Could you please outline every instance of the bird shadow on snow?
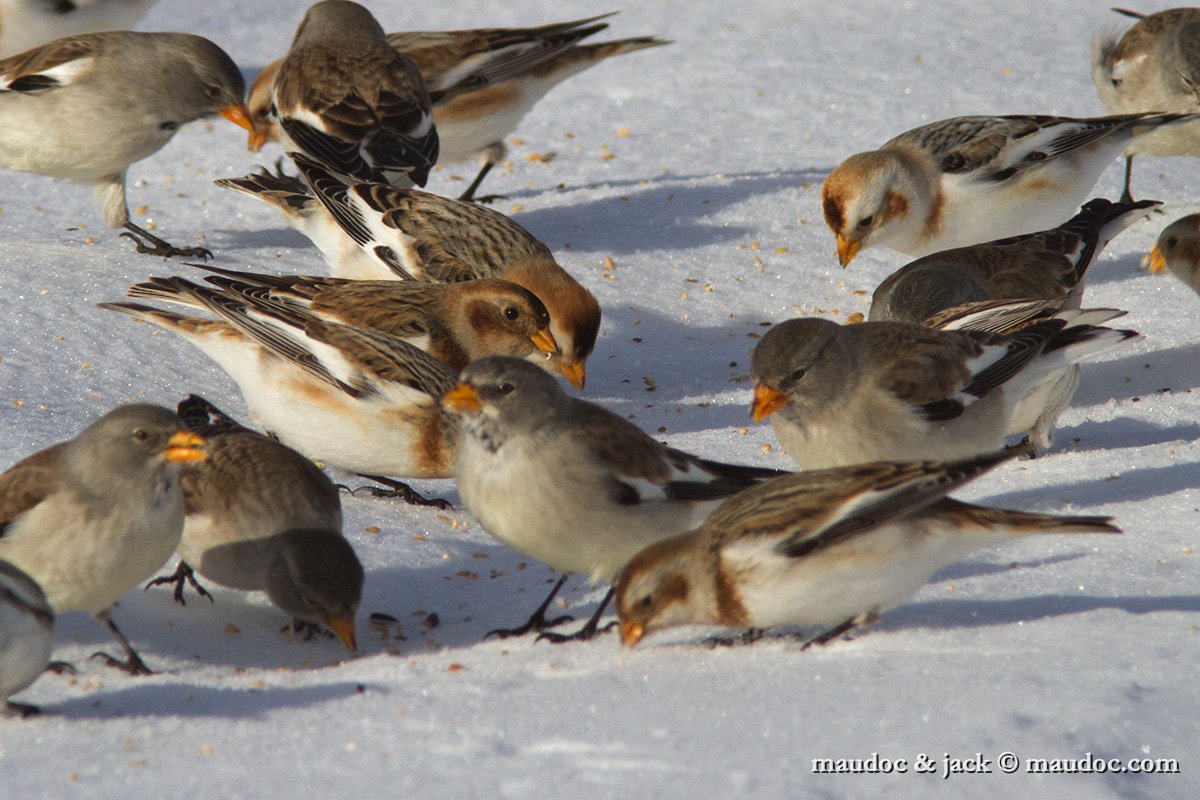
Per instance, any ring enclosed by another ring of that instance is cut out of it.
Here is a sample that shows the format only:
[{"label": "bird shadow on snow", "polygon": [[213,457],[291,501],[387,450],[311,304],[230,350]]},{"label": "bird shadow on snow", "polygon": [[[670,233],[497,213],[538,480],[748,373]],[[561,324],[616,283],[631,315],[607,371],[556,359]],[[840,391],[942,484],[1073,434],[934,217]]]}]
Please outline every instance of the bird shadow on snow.
[{"label": "bird shadow on snow", "polygon": [[166,683],[152,679],[144,681],[140,682],[41,706],[47,717],[59,716],[71,719],[159,716],[192,718],[219,717],[242,719],[266,719],[270,713],[281,709],[308,707],[349,697],[364,691],[364,685],[352,682],[340,682],[304,687],[273,686],[261,689],[236,687],[214,688],[181,682]]},{"label": "bird shadow on snow", "polygon": [[820,183],[829,170],[804,169],[762,172],[726,173],[719,178],[710,174],[685,176],[669,173],[643,178],[597,182],[581,187],[567,187],[564,192],[584,188],[630,190],[617,198],[606,196],[579,203],[566,203],[522,212],[513,218],[556,250],[558,241],[570,241],[573,251],[595,252],[622,255],[650,250],[679,249],[689,250],[742,238],[754,232],[752,228],[704,221],[717,213],[759,196],[790,190],[800,193],[802,184]]},{"label": "bird shadow on snow", "polygon": [[1195,463],[1188,462],[1173,465],[1149,468],[1137,468],[1116,475],[1031,488],[989,496],[982,501],[991,506],[1014,508],[1042,507],[1056,507],[1068,498],[1073,505],[1082,508],[1129,503],[1173,494],[1177,492],[1200,487],[1200,471]]},{"label": "bird shadow on snow", "polygon": [[1137,615],[1165,612],[1200,612],[1200,595],[1177,595],[1122,597],[1106,597],[1072,594],[1068,595],[1041,595],[999,600],[931,600],[907,604],[888,612],[881,624],[881,629],[925,628],[930,629],[953,629],[1003,626],[1104,610],[1118,610]]}]

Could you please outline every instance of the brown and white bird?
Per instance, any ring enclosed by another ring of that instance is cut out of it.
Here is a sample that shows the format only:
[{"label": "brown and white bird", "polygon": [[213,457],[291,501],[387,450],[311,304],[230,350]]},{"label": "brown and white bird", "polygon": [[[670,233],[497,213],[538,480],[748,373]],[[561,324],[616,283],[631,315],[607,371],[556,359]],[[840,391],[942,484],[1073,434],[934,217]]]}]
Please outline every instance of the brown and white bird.
[{"label": "brown and white bird", "polygon": [[58,614],[87,610],[110,629],[127,654],[124,663],[105,655],[109,664],[138,675],[150,672],[111,619],[111,609],[121,595],[148,579],[165,563],[180,541],[184,520],[183,494],[180,488],[180,468],[205,457],[203,439],[182,426],[174,412],[158,406],[137,404],[118,407],[103,416],[74,438],[31,455],[0,474],[0,557],[22,569],[42,587],[51,608]]},{"label": "brown and white bird", "polygon": [[[1146,15],[1115,8],[1116,12],[1139,20],[1118,38],[1115,31],[1099,32],[1092,41],[1092,76],[1102,104],[1110,114],[1165,112],[1192,114],[1200,113],[1200,8],[1176,8]],[[1125,183],[1122,199],[1129,199],[1133,157],[1141,153],[1158,156],[1200,155],[1200,120],[1173,125],[1137,139],[1127,148]]]},{"label": "brown and white bird", "polygon": [[622,643],[632,647],[653,631],[681,625],[711,625],[759,630],[781,626],[835,626],[803,645],[826,644],[859,627],[875,623],[883,612],[904,602],[939,570],[981,548],[1030,534],[1073,533],[1120,533],[1107,516],[1064,516],[1019,512],[958,502],[945,496],[1013,455],[1005,452],[953,462],[877,462],[786,475],[740,492],[715,511],[699,530],[661,541],[635,555],[617,581],[616,598]]},{"label": "brown and white bird", "polygon": [[[210,286],[200,286],[180,277],[154,278],[129,288],[130,297],[162,300],[214,314],[213,306],[245,306],[250,314],[290,318],[293,312],[326,321],[378,332],[401,339],[438,358],[454,373],[471,361],[489,355],[508,355],[547,364],[557,351],[544,306],[526,289],[504,281],[482,280],[445,284],[387,281],[356,281],[315,277],[261,275],[205,267],[216,274],[208,277]],[[223,322],[219,328],[227,338],[238,338],[237,327]]]},{"label": "brown and white bird", "polygon": [[0,702],[0,716],[37,714],[40,710],[36,706],[10,701],[10,696],[23,690],[33,683],[49,665],[53,642],[53,630],[55,615],[39,585],[30,576],[10,562],[0,559]]},{"label": "brown and white bird", "polygon": [[1137,137],[1191,118],[1181,114],[1134,114],[1093,118],[1037,116],[969,116],[940,120],[900,134],[876,150],[852,155],[831,172],[821,188],[824,219],[836,237],[838,258],[844,268],[862,248],[881,245],[915,256],[1052,228],[1071,218],[1108,165]]},{"label": "brown and white bird", "polygon": [[1200,294],[1200,214],[1190,214],[1173,222],[1162,231],[1147,259],[1150,273],[1160,272],[1166,269],[1194,291]]},{"label": "brown and white bird", "polygon": [[[442,163],[480,156],[482,169],[458,199],[471,200],[489,171],[507,155],[505,139],[543,96],[564,80],[615,55],[671,43],[654,37],[638,37],[583,45],[578,42],[609,27],[598,21],[612,15],[605,15],[529,28],[492,28],[445,31],[414,31],[387,34],[387,42],[416,65],[430,94],[433,116],[439,139],[439,159]],[[253,149],[279,138],[278,128],[270,112],[272,87],[282,59],[264,67],[250,87],[246,103],[256,127],[249,140]]]},{"label": "brown and white bird", "polygon": [[158,0],[0,0],[0,58],[7,56],[56,39],[88,33],[131,29]]},{"label": "brown and white bird", "polygon": [[[231,294],[307,310],[327,320],[377,331],[401,338],[438,357],[456,373],[472,360],[493,354],[529,359],[551,370],[560,351],[549,329],[550,317],[541,301],[525,288],[508,281],[481,279],[442,284],[407,281],[375,281],[288,275],[274,276],[208,267],[200,267],[212,273],[207,282]],[[165,285],[159,294],[156,282],[138,286],[133,296],[154,297],[204,307],[173,284]]]},{"label": "brown and white bird", "polygon": [[752,416],[757,423],[769,416],[783,449],[808,470],[882,460],[955,460],[1001,449],[1018,404],[1046,375],[1103,352],[1136,336],[1136,332],[1073,324],[1064,319],[1043,319],[1005,336],[974,330],[937,330],[913,323],[871,322],[845,326],[815,317],[780,322],[765,334],[753,351],[750,371],[755,383]]},{"label": "brown and white bird", "polygon": [[272,604],[296,620],[294,627],[325,626],[352,652],[356,650],[355,619],[365,574],[351,544],[342,536],[342,516],[337,487],[313,462],[278,442],[242,426],[202,398],[192,395],[180,403],[176,411],[188,429],[205,438],[207,458],[183,472],[182,479],[186,518],[178,552],[181,560],[174,576],[155,579],[147,585],[174,584],[176,600],[182,601],[185,580],[206,596],[192,572],[221,585],[244,591],[265,591]]},{"label": "brown and white bird", "polygon": [[[626,419],[592,403],[568,396],[557,380],[525,361],[492,356],[472,363],[461,372],[458,385],[444,397],[443,405],[461,419],[462,430],[455,470],[460,496],[470,513],[499,541],[564,573],[584,573],[593,581],[611,581],[633,554],[651,542],[696,527],[724,498],[767,478],[782,474],[776,470],[708,461],[661,444]],[[543,616],[554,592],[525,626],[505,633],[522,633],[551,624]],[[608,598],[576,637],[548,637],[556,641],[593,635]]]},{"label": "brown and white bird", "polygon": [[279,122],[285,149],[304,152],[334,170],[360,180],[423,185],[438,156],[438,138],[424,81],[412,61],[389,45],[377,20],[365,7],[348,0],[322,0],[308,8],[274,80],[271,92],[271,113]]},{"label": "brown and white bird", "polygon": [[[437,358],[396,337],[379,332],[329,321],[307,310],[240,296],[174,278],[168,280],[205,307],[216,319],[162,310],[134,303],[103,303],[99,306],[122,312],[179,333],[220,365],[238,385],[249,408],[260,424],[285,444],[326,464],[366,475],[430,478],[451,477],[459,426],[439,405],[440,398],[455,385],[455,373]],[[396,487],[413,503],[424,499],[400,486]]]},{"label": "brown and white bird", "polygon": [[[404,280],[445,283],[484,278],[507,280],[529,289],[544,304],[550,316],[550,328],[560,352],[549,360],[576,388],[583,388],[586,378],[586,361],[595,346],[602,312],[594,296],[557,263],[549,248],[509,217],[478,204],[378,183],[349,183],[302,154],[291,154],[324,212],[324,217],[296,191],[286,189],[289,178],[276,178],[265,172],[234,181],[217,182],[255,195],[284,210],[289,222],[303,220],[302,233],[315,233],[314,242],[323,252],[334,276],[353,279]],[[264,194],[255,187],[275,187]]]},{"label": "brown and white bird", "polygon": [[0,61],[0,168],[72,180],[92,186],[108,226],[125,228],[141,252],[163,255],[210,256],[205,248],[175,248],[136,225],[129,218],[125,186],[128,167],[160,150],[183,124],[217,113],[249,130],[252,124],[242,103],[244,84],[240,71],[229,56],[209,39],[185,33],[142,33],[123,31],[90,34],[56,40]]}]

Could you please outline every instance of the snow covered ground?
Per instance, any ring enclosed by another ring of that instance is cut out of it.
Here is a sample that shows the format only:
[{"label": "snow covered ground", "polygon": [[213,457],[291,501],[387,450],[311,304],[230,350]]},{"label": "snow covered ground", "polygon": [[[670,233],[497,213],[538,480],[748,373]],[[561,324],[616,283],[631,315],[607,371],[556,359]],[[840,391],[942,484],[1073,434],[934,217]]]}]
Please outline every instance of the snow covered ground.
[{"label": "snow covered ground", "polygon": [[[1200,696],[1193,677],[1200,652],[1200,568],[1196,527],[1200,517],[1200,335],[1194,322],[1200,299],[1171,277],[1150,276],[1138,266],[1164,224],[1200,207],[1200,164],[1191,159],[1141,159],[1134,193],[1167,201],[1167,215],[1124,233],[1091,270],[1087,304],[1125,308],[1144,340],[1088,367],[1050,455],[997,470],[959,496],[1018,509],[1114,515],[1125,535],[1030,539],[956,563],[866,635],[803,654],[789,641],[710,650],[700,629],[678,629],[623,651],[612,634],[583,645],[483,640],[486,630],[522,621],[554,579],[547,569],[494,542],[462,511],[442,513],[364,497],[346,498],[347,532],[367,567],[358,657],[349,660],[335,640],[295,641],[278,632],[285,619],[261,598],[215,589],[216,601],[174,605],[167,591],[129,593],[115,617],[158,675],[130,679],[87,658],[110,637],[85,614],[60,618],[56,655],[80,665],[75,679],[46,675],[19,698],[45,707],[43,718],[0,721],[0,793],[5,797],[573,797],[844,797],[895,796],[1195,798],[1200,783]],[[1088,74],[1092,32],[1123,22],[1101,3],[754,0],[658,0],[630,5],[612,20],[611,37],[660,34],[676,44],[611,60],[557,88],[521,125],[508,169],[497,170],[483,188],[509,196],[497,206],[537,234],[600,300],[606,317],[589,369],[588,395],[675,445],[713,458],[789,467],[767,427],[749,423],[748,353],[767,323],[809,313],[839,319],[867,310],[871,289],[908,259],[888,250],[870,249],[842,271],[817,203],[821,179],[843,158],[924,122],[964,113],[1103,114]],[[184,340],[94,307],[150,274],[186,273],[189,267],[140,255],[103,225],[86,189],[36,176],[0,172],[0,467],[70,435],[117,403],[139,400],[168,404],[197,391],[245,420],[247,411],[231,380]],[[243,174],[278,153],[247,154],[242,131],[219,119],[186,127],[165,150],[131,169],[130,207],[173,243],[207,243],[220,266],[321,274],[320,255],[263,205],[213,186],[212,179]],[[225,47],[250,77],[285,50],[304,5],[290,0],[161,0],[141,27],[201,32]],[[614,10],[597,2],[396,3],[368,2],[388,30],[538,24]],[[1027,758],[1072,759],[1178,759],[1179,774],[1029,774]],[[814,775],[814,760],[872,757],[907,760],[906,773]],[[429,188],[457,194],[474,165],[444,165]],[[942,775],[944,758],[969,760],[981,753],[992,773]],[[376,610],[401,619],[404,639],[366,627]],[[589,613],[601,594],[572,582],[572,608]],[[1114,163],[1095,194],[1116,197],[1122,170]],[[1002,753],[1019,758],[1015,775],[999,771]],[[420,487],[456,500],[447,480]]]}]

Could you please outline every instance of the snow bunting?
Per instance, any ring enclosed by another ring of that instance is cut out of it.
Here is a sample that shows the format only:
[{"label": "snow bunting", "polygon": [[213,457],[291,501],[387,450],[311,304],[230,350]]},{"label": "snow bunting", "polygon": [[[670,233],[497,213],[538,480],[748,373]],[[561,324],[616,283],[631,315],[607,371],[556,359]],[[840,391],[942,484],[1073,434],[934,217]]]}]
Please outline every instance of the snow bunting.
[{"label": "snow bunting", "polygon": [[342,535],[342,517],[338,490],[321,469],[292,449],[242,426],[202,398],[192,395],[180,403],[176,411],[187,427],[205,439],[208,458],[183,472],[182,479],[186,515],[182,538],[177,550],[181,560],[173,576],[155,579],[147,585],[175,584],[175,598],[182,603],[185,580],[205,596],[211,597],[196,581],[192,570],[220,585],[245,591],[265,591],[273,604],[296,620],[297,626],[327,626],[351,652],[356,651],[355,618],[365,574],[353,548]]},{"label": "snow bunting", "polygon": [[73,439],[33,454],[0,474],[0,558],[11,562],[38,582],[54,612],[88,611],[109,628],[127,653],[124,663],[106,655],[108,663],[138,675],[150,672],[111,620],[110,609],[122,594],[152,576],[164,564],[179,543],[184,521],[184,505],[179,483],[180,467],[205,457],[202,438],[182,427],[176,414],[162,407],[134,404],[111,410]]},{"label": "snow bunting", "polygon": [[[596,342],[601,314],[596,298],[556,262],[549,248],[507,216],[477,204],[379,183],[347,183],[302,154],[290,154],[338,229],[335,239],[316,240],[337,278],[450,282],[482,278],[504,279],[525,287],[540,299],[550,314],[551,330],[561,352],[550,360],[577,389],[585,387],[586,362]],[[346,253],[350,244],[358,248],[352,259],[335,258]],[[320,230],[327,233],[331,227],[322,223]]]},{"label": "snow bunting", "polygon": [[[499,541],[560,571],[586,573],[592,581],[612,580],[633,554],[653,541],[694,528],[723,499],[780,471],[708,461],[662,445],[624,418],[591,403],[567,396],[554,378],[525,361],[496,357],[477,360],[463,370],[457,386],[444,397],[443,405],[462,419],[462,433],[455,470],[460,496],[470,513]],[[542,616],[553,594],[517,634],[547,624]],[[608,598],[581,632],[584,638],[593,634]]]},{"label": "snow bunting", "polygon": [[822,202],[825,221],[837,238],[838,259],[844,268],[862,248],[881,244],[915,256],[1050,228],[1070,218],[1112,160],[1136,137],[1189,117],[1176,114],[1136,114],[1084,119],[1041,116],[970,116],[941,120],[898,135],[875,151],[856,154],[845,160],[824,180]]},{"label": "snow bunting", "polygon": [[157,0],[0,0],[0,58],[60,38],[101,31],[118,31],[131,29]]},{"label": "snow bunting", "polygon": [[[437,358],[394,336],[328,321],[304,309],[238,296],[174,278],[155,282],[173,284],[218,316],[218,320],[166,311],[132,303],[101,303],[100,307],[120,311],[179,333],[220,365],[238,385],[249,408],[261,424],[285,444],[314,459],[360,474],[425,478],[450,477],[458,435],[457,423],[439,407],[440,398],[455,385],[455,374]],[[423,499],[409,490],[404,495],[411,501],[421,503]]]},{"label": "snow bunting", "polygon": [[782,447],[807,470],[880,460],[956,459],[1001,449],[1018,403],[1048,374],[1100,353],[1135,336],[1136,332],[1073,324],[1063,319],[1043,319],[1005,337],[981,331],[942,331],[911,323],[873,322],[844,326],[815,317],[781,322],[766,333],[752,352],[751,374],[755,382],[752,416],[756,422],[770,416]]},{"label": "snow bunting", "polygon": [[1159,236],[1147,260],[1150,273],[1160,272],[1168,268],[1178,279],[1200,294],[1200,214],[1191,214],[1177,220],[1166,227]]},{"label": "snow bunting", "polygon": [[[548,329],[548,315],[541,303],[526,289],[504,281],[482,280],[445,284],[387,281],[359,281],[297,276],[277,277],[210,268],[216,275],[207,278],[225,299],[214,299],[212,288],[197,292],[199,286],[181,278],[154,278],[130,288],[130,297],[163,300],[206,311],[215,303],[245,304],[259,314],[288,317],[293,310],[335,323],[376,331],[401,339],[437,357],[455,373],[472,360],[489,355],[509,355],[545,363],[558,349]],[[236,326],[227,326],[226,336],[237,337]]]},{"label": "snow bunting", "polygon": [[323,0],[310,7],[298,27],[289,52],[281,64],[271,90],[271,114],[279,120],[285,149],[302,151],[339,172],[363,180],[423,185],[438,156],[438,135],[432,118],[429,96],[422,77],[412,61],[388,45],[382,27],[365,7],[347,0]]},{"label": "snow bunting", "polygon": [[160,255],[211,256],[205,248],[175,248],[129,221],[125,184],[128,166],[159,151],[183,124],[217,113],[249,130],[252,124],[242,103],[244,84],[240,71],[224,51],[203,37],[180,33],[139,33],[124,31],[63,38],[0,61],[0,167],[92,184],[108,225],[125,229],[140,251]]},{"label": "snow bunting", "polygon": [[[589,18],[531,28],[502,28],[448,31],[418,31],[387,34],[388,43],[416,64],[430,94],[434,122],[439,138],[439,162],[456,161],[479,155],[482,169],[458,199],[470,201],[489,171],[508,154],[504,138],[514,131],[525,114],[558,83],[612,56],[671,43],[654,37],[640,37],[583,45],[578,42],[607,28],[607,23],[594,24],[611,13]],[[278,130],[270,113],[271,89],[281,61],[265,66],[252,84],[246,102],[256,126],[249,144],[257,151],[265,141],[278,140]]]},{"label": "snow bunting", "polygon": [[[869,317],[871,321],[890,320],[917,322],[941,329],[988,330],[995,333],[1012,333],[1033,319],[1029,315],[997,326],[995,312],[987,314],[988,327],[982,327],[978,312],[964,318],[964,307],[1023,299],[1046,301],[1030,307],[1042,316],[1067,308],[1079,307],[1086,271],[1108,242],[1133,222],[1147,217],[1160,202],[1114,203],[1098,197],[1085,205],[1079,214],[1063,225],[1050,230],[936,253],[916,260],[885,279],[875,291]],[[1055,420],[1070,403],[1079,382],[1079,365],[1071,365],[1041,380],[1014,413],[1008,434],[1026,436],[1026,446],[1035,454],[1050,447]]]},{"label": "snow bunting", "polygon": [[36,706],[12,702],[8,697],[30,686],[48,666],[53,643],[53,627],[55,615],[39,585],[24,572],[8,561],[0,560],[0,698],[5,704],[0,709],[0,715],[15,715],[28,716],[40,712]]},{"label": "snow bunting", "polygon": [[1113,203],[1101,197],[1089,201],[1075,217],[1054,229],[943,251],[920,258],[891,274],[875,289],[868,319],[872,321],[890,320],[921,323],[953,305],[987,300],[1022,299],[1055,301],[1063,307],[1078,307],[1086,271],[1109,241],[1134,222],[1149,217],[1160,202]]},{"label": "snow bunting", "polygon": [[657,542],[633,557],[617,581],[616,598],[622,643],[631,647],[651,632],[673,626],[693,624],[762,629],[780,626],[836,626],[803,645],[826,644],[858,627],[874,623],[883,612],[904,602],[939,570],[981,548],[1029,534],[1070,533],[1120,533],[1107,516],[1062,516],[1020,512],[967,504],[944,496],[1010,457],[1011,453],[983,455],[957,462],[879,462],[785,475],[741,492],[716,510],[699,530]]},{"label": "snow bunting", "polygon": [[[1177,8],[1146,15],[1118,9],[1112,10],[1139,20],[1118,39],[1114,31],[1099,33],[1092,40],[1092,76],[1102,103],[1109,113],[1169,112],[1196,114],[1200,109],[1200,8]],[[1127,149],[1124,193],[1122,199],[1129,199],[1133,156],[1139,153],[1159,156],[1200,155],[1200,120],[1185,124],[1173,125],[1137,139]]]}]

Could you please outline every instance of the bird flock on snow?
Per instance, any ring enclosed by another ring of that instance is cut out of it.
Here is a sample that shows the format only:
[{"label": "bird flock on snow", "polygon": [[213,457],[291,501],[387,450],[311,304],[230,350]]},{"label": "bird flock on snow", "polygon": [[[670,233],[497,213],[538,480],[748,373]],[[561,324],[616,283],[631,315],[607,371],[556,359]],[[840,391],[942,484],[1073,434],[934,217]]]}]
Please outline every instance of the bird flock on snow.
[{"label": "bird flock on snow", "polygon": [[[845,159],[822,184],[821,208],[844,267],[865,247],[884,246],[917,257],[877,287],[868,319],[850,325],[802,317],[774,325],[753,349],[751,416],[767,420],[798,472],[716,462],[657,441],[627,419],[580,397],[601,322],[601,306],[540,241],[477,193],[520,120],[555,84],[612,56],[671,43],[651,36],[590,43],[610,14],[537,27],[386,33],[367,8],[346,0],[323,0],[308,8],[285,56],[263,68],[247,91],[239,68],[219,46],[197,34],[128,32],[154,0],[72,5],[13,0],[0,4],[0,167],[91,185],[106,220],[144,253],[208,259],[205,247],[176,247],[130,220],[125,171],[164,146],[183,124],[218,113],[246,130],[252,151],[277,141],[285,155],[274,167],[216,184],[265,202],[320,249],[329,276],[258,274],[198,264],[190,276],[149,277],[103,307],[177,333],[222,367],[237,385],[260,431],[244,426],[201,397],[189,395],[173,410],[146,404],[119,405],[69,440],[23,458],[0,476],[0,693],[9,714],[38,710],[8,699],[48,669],[71,669],[51,658],[55,614],[86,610],[112,631],[125,655],[96,654],[134,675],[151,672],[111,618],[118,597],[153,578],[176,553],[176,572],[149,582],[208,594],[198,579],[265,595],[300,629],[327,629],[353,653],[364,569],[343,532],[339,492],[320,464],[376,480],[375,493],[436,506],[400,479],[454,478],[464,506],[495,539],[563,574],[525,624],[492,635],[584,640],[615,626],[626,647],[667,626],[698,624],[742,629],[741,643],[776,627],[820,628],[802,646],[831,643],[909,598],[938,570],[980,548],[1029,533],[1119,533],[1111,518],[1032,513],[968,504],[947,495],[1010,460],[1052,448],[1054,425],[1081,381],[1081,363],[1139,337],[1109,324],[1125,312],[1083,305],[1086,271],[1113,236],[1158,213],[1159,202],[1131,198],[1133,156],[1200,155],[1200,8],[1143,15],[1123,36],[1097,35],[1091,71],[1109,117],[971,116],[936,121]],[[1200,214],[1166,226],[1148,261],[1200,291]],[[588,622],[570,635],[546,612],[572,572],[613,587]],[[460,198],[420,191],[436,163],[476,157],[481,170]],[[1088,198],[1101,173],[1123,152],[1128,162],[1122,199]],[[619,620],[600,625],[611,600]]]}]

